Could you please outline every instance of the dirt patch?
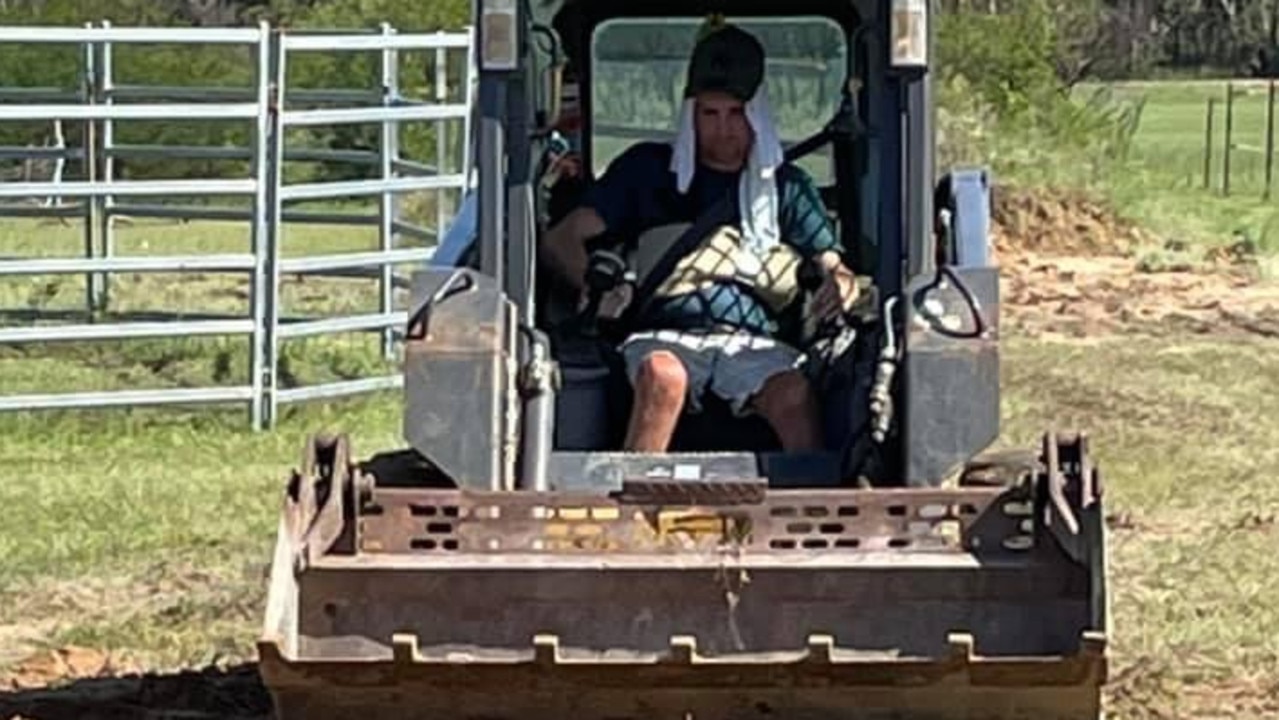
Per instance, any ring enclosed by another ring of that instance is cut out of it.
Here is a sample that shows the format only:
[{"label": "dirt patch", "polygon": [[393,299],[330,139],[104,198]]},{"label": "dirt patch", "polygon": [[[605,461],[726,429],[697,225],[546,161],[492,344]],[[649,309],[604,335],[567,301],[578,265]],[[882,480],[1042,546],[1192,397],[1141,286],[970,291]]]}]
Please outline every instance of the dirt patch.
[{"label": "dirt patch", "polygon": [[0,688],[4,688],[4,669],[29,658],[41,645],[44,639],[54,630],[55,624],[47,621],[26,621],[21,623],[0,624]]},{"label": "dirt patch", "polygon": [[1246,335],[1279,337],[1279,283],[1265,280],[1254,250],[1240,243],[1200,252],[1170,244],[1119,216],[1104,205],[1081,195],[998,189],[993,193],[992,246],[1002,270],[1002,321],[1005,328],[1019,335],[1035,337],[1054,336],[1084,338],[1118,333]]},{"label": "dirt patch", "polygon": [[992,192],[992,232],[996,253],[1001,257],[1027,254],[1057,256],[1127,256],[1142,246],[1157,243],[1158,239],[1140,227],[1119,217],[1102,203],[1077,192],[1028,190],[1006,187],[995,187]]},{"label": "dirt patch", "polygon": [[69,680],[109,677],[131,672],[137,672],[138,668],[127,658],[91,648],[71,646],[38,652],[18,662],[0,678],[0,690],[13,691],[39,688]]},{"label": "dirt patch", "polygon": [[1208,685],[1196,685],[1188,687],[1182,695],[1182,709],[1193,708],[1197,711],[1193,716],[1205,720],[1228,720],[1239,717],[1268,718],[1279,717],[1279,680],[1272,678],[1240,679]]},{"label": "dirt patch", "polygon": [[1186,717],[1201,720],[1232,720],[1236,718],[1266,718],[1279,716],[1279,682],[1271,678],[1236,678],[1224,680],[1194,680],[1184,677],[1149,658],[1139,658],[1125,664],[1115,673],[1106,689],[1107,705],[1116,716],[1136,720],[1181,720]]},{"label": "dirt patch", "polygon": [[1021,335],[1087,337],[1117,333],[1136,333],[1165,336],[1190,334],[1239,335],[1279,337],[1279,284],[1251,277],[1245,270],[1222,268],[1215,271],[1175,271],[1148,274],[1135,268],[1132,259],[1108,257],[1086,258],[1055,258],[1025,255],[1001,262],[1005,270],[1002,293],[1005,326]]}]

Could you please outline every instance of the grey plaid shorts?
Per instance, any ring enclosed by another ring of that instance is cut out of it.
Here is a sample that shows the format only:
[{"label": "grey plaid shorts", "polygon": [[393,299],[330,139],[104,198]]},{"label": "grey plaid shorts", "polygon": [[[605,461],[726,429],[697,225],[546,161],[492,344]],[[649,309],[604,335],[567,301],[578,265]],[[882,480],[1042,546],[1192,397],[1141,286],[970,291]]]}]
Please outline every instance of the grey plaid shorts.
[{"label": "grey plaid shorts", "polygon": [[622,343],[620,350],[624,358],[629,379],[634,384],[640,364],[653,351],[669,351],[682,361],[688,376],[687,412],[696,413],[702,409],[701,399],[708,390],[729,403],[736,415],[743,416],[751,413],[749,403],[769,378],[780,373],[802,368],[804,355],[790,346],[769,338],[731,331],[694,332],[667,330],[634,333]]}]

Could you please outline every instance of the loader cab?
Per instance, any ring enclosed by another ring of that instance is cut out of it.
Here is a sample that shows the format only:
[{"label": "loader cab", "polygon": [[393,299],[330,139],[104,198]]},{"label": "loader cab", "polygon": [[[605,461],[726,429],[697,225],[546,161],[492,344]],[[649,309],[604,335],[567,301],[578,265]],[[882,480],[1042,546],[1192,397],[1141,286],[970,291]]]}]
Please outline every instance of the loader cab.
[{"label": "loader cab", "polygon": [[[546,227],[551,227],[579,204],[584,194],[618,156],[639,142],[668,142],[676,135],[685,73],[699,31],[708,15],[694,9],[648,8],[638,15],[635,6],[593,1],[557,14],[554,28],[563,42],[565,65],[562,84],[573,101],[558,112],[556,131],[581,157],[583,177],[558,182],[544,195]],[[837,168],[836,158],[866,157],[865,119],[860,111],[862,92],[847,80],[859,74],[856,43],[861,22],[850,5],[834,14],[812,7],[795,14],[761,3],[724,16],[724,20],[753,34],[766,49],[765,81],[777,131],[788,148],[809,139],[811,148],[795,161],[821,189],[827,215],[847,252],[846,263],[860,273],[871,274],[876,265],[875,229],[861,205],[864,168],[853,162]],[[598,342],[617,346],[628,332],[624,322],[605,328],[598,338],[572,335],[580,320],[575,294],[561,288],[548,268],[538,268],[534,295],[538,325],[552,333],[564,386],[556,421],[556,449],[603,451],[621,446],[633,396],[619,357],[599,349]],[[758,416],[734,417],[727,403],[708,393],[701,412],[682,416],[670,449],[691,452],[778,452],[781,444],[770,426]],[[784,317],[782,339],[799,346],[799,303]],[[816,139],[836,119],[846,123],[846,130]]]},{"label": "loader cab", "polygon": [[[501,419],[501,392],[481,399],[488,468],[540,466],[523,486],[546,487],[548,477],[591,483],[587,469],[604,467],[603,456],[616,457],[629,412],[630,390],[619,359],[607,349],[622,336],[575,331],[575,303],[535,261],[537,242],[620,152],[634,142],[672,138],[685,69],[699,29],[713,13],[757,36],[766,49],[766,83],[782,143],[799,152],[794,161],[814,178],[845,253],[846,266],[872,281],[873,308],[854,331],[834,340],[816,380],[823,403],[826,448],[812,457],[785,456],[762,419],[732,417],[725,404],[709,398],[704,412],[681,420],[672,451],[719,454],[729,474],[761,475],[783,486],[839,486],[855,474],[874,485],[930,485],[994,439],[998,434],[997,275],[985,259],[985,175],[979,171],[935,177],[928,22],[897,0],[599,0],[476,0],[478,89],[473,126],[479,209],[473,266],[511,306],[518,331],[502,331],[515,343],[519,378],[547,375],[536,368],[547,353],[554,361],[554,391],[523,393],[518,429]],[[431,441],[424,439],[422,417],[443,401],[439,392],[415,395],[410,388],[405,432],[416,448],[445,444],[443,430]],[[544,176],[548,151],[564,141],[582,157],[583,178],[554,184]],[[503,459],[502,438],[516,435],[522,444],[518,460]],[[652,472],[636,465],[610,468],[611,476]]]}]

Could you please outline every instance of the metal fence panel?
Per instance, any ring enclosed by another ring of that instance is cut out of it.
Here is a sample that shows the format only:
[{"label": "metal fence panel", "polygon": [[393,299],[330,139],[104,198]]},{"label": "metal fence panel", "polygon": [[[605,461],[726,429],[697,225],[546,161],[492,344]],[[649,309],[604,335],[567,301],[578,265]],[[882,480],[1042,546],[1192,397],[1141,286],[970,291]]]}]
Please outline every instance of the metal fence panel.
[{"label": "metal fence panel", "polygon": [[[0,147],[0,160],[59,162],[52,181],[0,182],[0,200],[43,199],[43,205],[0,203],[0,217],[82,218],[85,257],[0,257],[0,279],[50,275],[85,275],[87,312],[110,311],[112,278],[122,273],[222,273],[249,279],[248,308],[244,315],[199,314],[199,319],[167,317],[128,322],[55,322],[52,314],[29,326],[0,326],[0,343],[68,343],[219,336],[249,336],[248,378],[234,386],[0,395],[0,411],[226,403],[247,404],[253,428],[271,427],[279,404],[346,396],[403,386],[400,374],[281,389],[277,365],[283,341],[349,332],[378,333],[388,358],[401,337],[406,313],[394,309],[392,290],[407,284],[394,267],[428,260],[449,216],[439,203],[433,228],[415,224],[400,215],[398,197],[404,193],[462,191],[470,168],[468,153],[474,72],[471,32],[401,33],[385,24],[375,32],[279,32],[263,22],[254,28],[116,28],[107,22],[83,27],[0,27],[0,43],[64,44],[78,47],[85,81],[79,92],[53,88],[0,88],[0,122],[54,121],[58,147]],[[253,78],[249,87],[172,87],[117,83],[112,71],[114,45],[238,45],[252,50]],[[244,223],[250,232],[248,253],[122,256],[116,254],[116,224],[121,218]],[[280,283],[283,275],[323,275],[375,281],[378,311],[282,319]],[[381,87],[329,89],[289,87],[286,71],[291,53],[334,53],[380,51]],[[117,143],[117,123],[154,120],[244,122],[251,134],[249,144],[237,147]],[[293,223],[377,228],[376,251],[282,256],[283,228]],[[117,160],[247,161],[247,175],[205,180],[137,180],[118,177]],[[379,147],[375,149],[285,148],[289,128],[377,123]],[[433,51],[436,91],[430,99],[405,99],[399,86],[400,51]],[[284,165],[291,162],[338,163],[377,169],[374,179],[284,184]],[[400,127],[403,122],[432,122],[438,128],[435,160],[401,157]],[[292,203],[376,197],[375,212],[293,208]],[[444,120],[461,122],[461,172],[447,171]],[[446,88],[449,52],[462,51],[464,97],[451,103]],[[63,122],[80,123],[84,129],[85,147],[69,148],[62,144]],[[85,161],[84,178],[64,181],[60,169],[67,160]],[[235,207],[211,204],[214,198],[239,198],[247,203]],[[399,238],[428,243],[427,247],[399,247]],[[294,107],[338,103],[357,107]]]}]

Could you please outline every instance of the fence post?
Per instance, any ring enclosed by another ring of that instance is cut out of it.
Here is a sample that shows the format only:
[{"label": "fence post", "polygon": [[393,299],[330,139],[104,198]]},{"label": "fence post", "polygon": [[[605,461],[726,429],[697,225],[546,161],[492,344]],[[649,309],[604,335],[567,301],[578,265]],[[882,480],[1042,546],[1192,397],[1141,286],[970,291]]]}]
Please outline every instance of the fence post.
[{"label": "fence post", "polygon": [[1272,188],[1275,120],[1276,82],[1272,78],[1268,85],[1267,121],[1265,157],[1265,187],[1263,199],[1268,201],[1271,197]]},{"label": "fence post", "polygon": [[[394,249],[399,204],[397,194],[388,189],[383,189],[379,196],[379,245],[382,252],[388,252]],[[396,164],[399,158],[399,122],[385,119],[381,124],[379,148],[381,180],[386,181],[396,176]],[[389,108],[396,104],[398,97],[398,51],[388,45],[383,47],[381,54],[381,77],[382,105]],[[393,268],[388,262],[380,266],[380,312],[386,316],[393,311]],[[389,327],[382,330],[382,350],[385,360],[393,359],[395,351],[395,330]],[[382,37],[388,38],[396,33],[387,21],[380,24]]]},{"label": "fence post", "polygon": [[275,243],[279,173],[274,158],[278,128],[279,90],[276,84],[276,35],[265,21],[259,23],[260,36],[257,55],[257,100],[259,111],[255,123],[253,146],[253,169],[256,186],[253,205],[252,248],[254,267],[250,299],[253,328],[250,366],[252,393],[251,423],[254,430],[267,429],[273,421],[273,379],[275,374],[274,329],[269,324],[268,310],[274,292],[271,274],[274,265],[270,260]]},{"label": "fence post", "polygon": [[1224,196],[1229,196],[1230,188],[1232,138],[1233,126],[1234,94],[1233,83],[1227,83],[1227,90],[1224,137],[1223,174],[1222,191]]},{"label": "fence post", "polygon": [[[468,37],[468,46],[466,51],[465,66],[462,71],[463,85],[461,99],[467,109],[464,116],[459,144],[460,150],[460,165],[462,184],[458,191],[458,201],[454,209],[459,210],[469,188],[473,164],[472,141],[473,121],[476,117],[478,82],[477,74],[478,62],[478,52],[477,48],[478,32],[474,27],[467,25],[466,30]],[[443,228],[437,228],[437,244],[441,238]]]},{"label": "fence post", "polygon": [[[109,258],[114,255],[114,217],[115,197],[111,195],[103,195],[100,200],[98,221],[101,243],[102,257]],[[105,39],[99,47],[99,73],[98,90],[101,102],[108,106],[114,104],[111,95],[113,91],[113,44]],[[114,121],[105,117],[102,121],[102,130],[101,141],[98,146],[98,156],[102,169],[104,181],[111,182],[115,179],[114,160],[112,149],[114,141]],[[101,279],[98,311],[104,311],[108,308],[111,280],[111,274],[104,274]],[[111,28],[111,22],[103,20],[102,25],[103,29]]]},{"label": "fence post", "polygon": [[[447,49],[440,47],[434,51],[435,81],[435,99],[442,104],[448,101],[448,58]],[[450,193],[444,188],[440,188],[435,191],[436,203],[435,240],[437,248],[443,237],[447,215],[453,213],[456,207],[460,207],[461,199],[455,204],[450,203],[446,211],[445,203]],[[446,160],[448,156],[448,120],[442,120],[435,124],[436,136],[436,173],[443,176],[446,172]],[[465,190],[461,192],[464,197]]]},{"label": "fence post", "polygon": [[285,130],[284,113],[287,106],[287,51],[284,40],[284,30],[276,29],[272,31],[273,95],[269,105],[271,129],[269,136],[267,159],[268,175],[267,183],[269,199],[267,203],[266,282],[264,317],[265,334],[264,379],[264,422],[266,428],[273,428],[277,420],[278,398],[280,291],[280,260],[284,230],[281,192],[284,180],[284,162]]},{"label": "fence post", "polygon": [[[84,75],[81,85],[82,101],[88,106],[97,105],[98,91],[97,43],[92,39],[93,23],[86,22],[83,26],[88,32],[88,38],[82,43],[82,55],[84,66]],[[86,182],[93,183],[97,181],[97,169],[98,163],[96,121],[90,117],[83,121],[82,134],[84,147],[83,158],[83,175]],[[83,238],[85,257],[91,260],[98,256],[95,238],[101,198],[94,196],[84,197]],[[101,303],[102,287],[104,279],[102,272],[91,272],[86,275],[86,309],[90,316],[96,315]]]},{"label": "fence post", "polygon": [[1205,127],[1204,159],[1203,166],[1203,186],[1206,191],[1211,187],[1211,170],[1215,112],[1216,98],[1209,97],[1207,103],[1207,111]]}]

